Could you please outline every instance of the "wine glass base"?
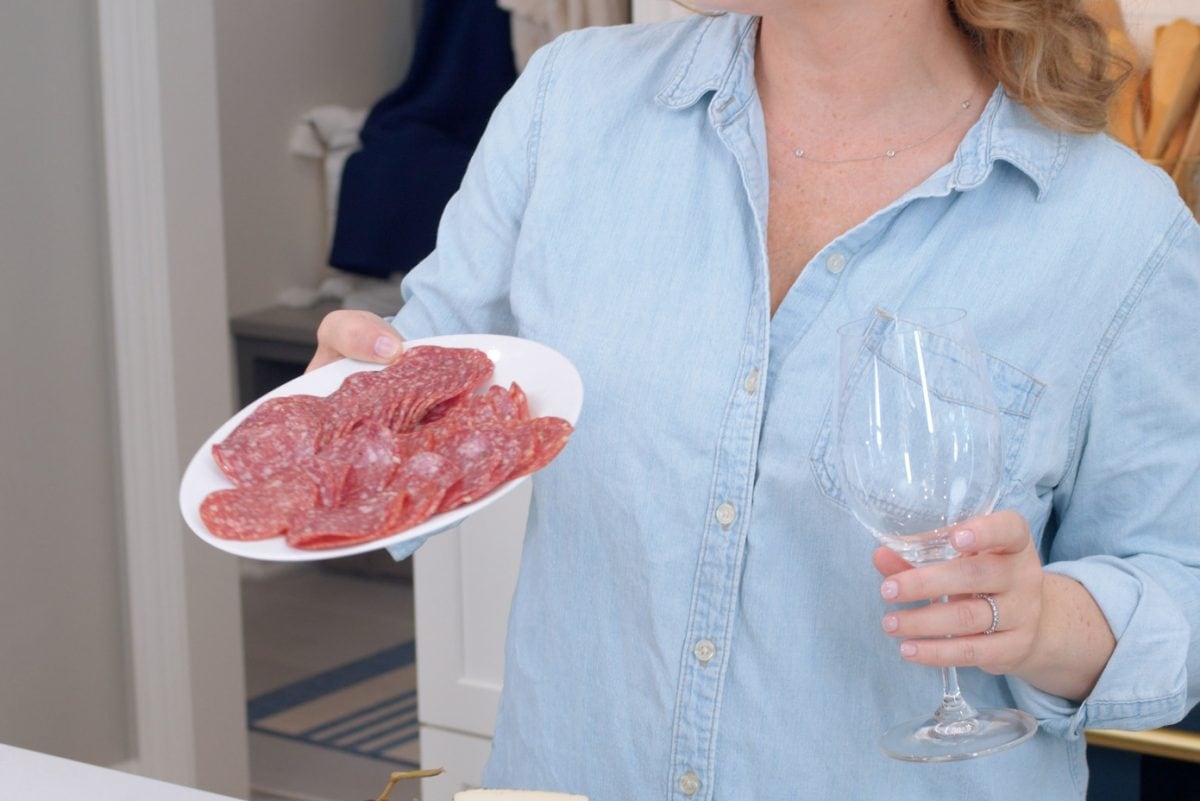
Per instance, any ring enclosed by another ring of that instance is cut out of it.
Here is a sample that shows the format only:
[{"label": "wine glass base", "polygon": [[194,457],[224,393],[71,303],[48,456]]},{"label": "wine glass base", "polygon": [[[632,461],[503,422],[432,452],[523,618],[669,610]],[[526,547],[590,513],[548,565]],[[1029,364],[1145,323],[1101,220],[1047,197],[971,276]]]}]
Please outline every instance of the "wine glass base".
[{"label": "wine glass base", "polygon": [[880,746],[885,754],[896,759],[914,762],[943,762],[970,759],[1003,751],[1018,745],[1033,736],[1037,729],[1036,719],[1026,713],[1011,709],[980,709],[973,719],[952,723],[941,723],[931,718],[908,721],[891,728],[881,737]]}]

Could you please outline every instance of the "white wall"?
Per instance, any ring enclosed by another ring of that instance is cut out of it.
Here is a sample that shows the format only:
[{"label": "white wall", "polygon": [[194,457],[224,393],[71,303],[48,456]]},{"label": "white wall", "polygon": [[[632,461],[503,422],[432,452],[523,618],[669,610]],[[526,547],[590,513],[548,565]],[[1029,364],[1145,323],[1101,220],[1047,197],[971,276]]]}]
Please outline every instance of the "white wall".
[{"label": "white wall", "polygon": [[1154,28],[1182,17],[1200,22],[1200,2],[1196,0],[1119,0],[1131,37],[1143,56],[1148,55],[1152,45]]},{"label": "white wall", "polygon": [[131,754],[125,651],[110,364],[101,129],[96,91],[96,18],[92,0],[6,0],[0,7],[0,104],[5,111],[3,146],[0,150],[0,355],[0,623],[0,741],[97,763],[114,763]]},{"label": "white wall", "polygon": [[356,0],[349,2],[315,0],[215,0],[215,12],[229,307],[233,315],[273,304],[280,290],[293,285],[313,287],[328,273],[322,178],[318,162],[288,154],[287,145],[292,126],[312,107],[328,104],[366,108],[402,80],[410,61],[418,4],[415,0]]}]

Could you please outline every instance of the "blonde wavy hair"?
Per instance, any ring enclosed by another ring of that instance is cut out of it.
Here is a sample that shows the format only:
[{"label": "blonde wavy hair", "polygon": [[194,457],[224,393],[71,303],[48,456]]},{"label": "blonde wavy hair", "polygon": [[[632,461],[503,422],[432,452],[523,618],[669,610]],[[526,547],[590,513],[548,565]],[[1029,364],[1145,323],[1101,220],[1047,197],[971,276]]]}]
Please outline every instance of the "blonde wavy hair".
[{"label": "blonde wavy hair", "polygon": [[977,44],[988,72],[1004,87],[1007,93],[1053,129],[1081,133],[1100,132],[1107,126],[1109,102],[1134,66],[1110,51],[1107,33],[1100,23],[1083,9],[1079,0],[947,0],[951,15],[963,32]]},{"label": "blonde wavy hair", "polygon": [[[946,0],[950,15],[961,30],[974,42],[990,75],[1004,87],[1006,92],[1051,128],[1068,132],[1087,133],[1103,131],[1107,127],[1109,103],[1134,66],[1110,51],[1107,34],[1099,22],[1083,9],[1080,0]],[[689,0],[672,0],[678,5],[701,14],[713,14],[693,6]]]}]

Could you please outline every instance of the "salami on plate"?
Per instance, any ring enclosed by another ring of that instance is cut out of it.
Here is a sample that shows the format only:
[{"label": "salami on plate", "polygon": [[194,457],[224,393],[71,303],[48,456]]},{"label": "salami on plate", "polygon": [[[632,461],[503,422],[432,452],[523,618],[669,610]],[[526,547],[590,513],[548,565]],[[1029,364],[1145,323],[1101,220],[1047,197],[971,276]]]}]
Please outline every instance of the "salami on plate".
[{"label": "salami on plate", "polygon": [[381,547],[445,527],[506,494],[523,477],[549,464],[565,447],[581,404],[582,390],[577,371],[559,353],[527,340],[496,336],[457,336],[410,342],[401,357],[387,367],[342,361],[305,375],[257,401],[217,430],[191,461],[181,486],[181,507],[192,530],[218,548],[253,558],[293,560],[341,556]]}]

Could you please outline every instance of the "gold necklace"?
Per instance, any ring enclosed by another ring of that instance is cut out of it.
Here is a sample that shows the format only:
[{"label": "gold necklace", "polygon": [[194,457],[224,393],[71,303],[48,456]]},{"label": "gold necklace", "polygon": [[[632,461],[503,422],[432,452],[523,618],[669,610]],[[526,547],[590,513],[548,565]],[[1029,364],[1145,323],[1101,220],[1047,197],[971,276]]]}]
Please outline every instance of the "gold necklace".
[{"label": "gold necklace", "polygon": [[943,126],[918,141],[899,147],[890,148],[881,153],[874,155],[841,159],[827,159],[817,158],[808,153],[804,147],[795,147],[785,142],[781,142],[789,148],[795,158],[822,164],[839,164],[870,161],[893,158],[898,154],[918,147],[930,141],[951,127],[966,110],[970,109],[973,103],[973,96],[961,101],[959,109]]}]

